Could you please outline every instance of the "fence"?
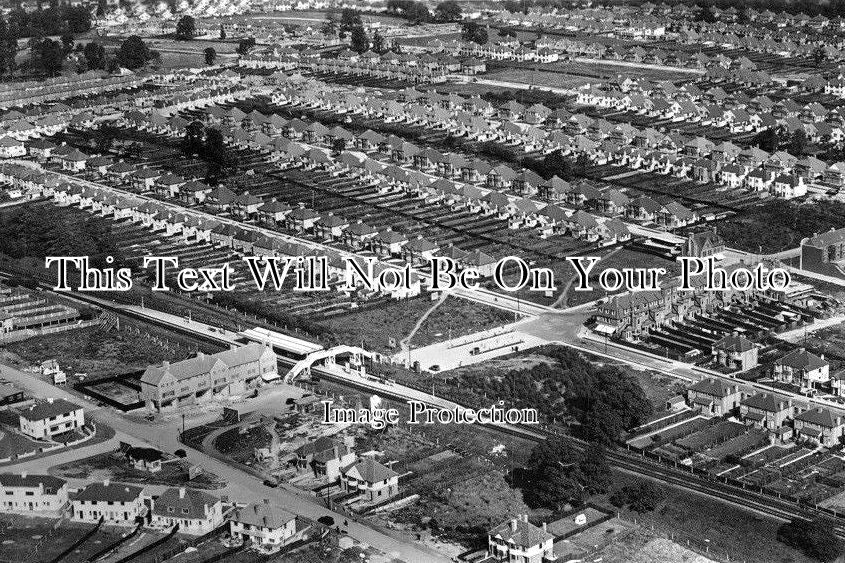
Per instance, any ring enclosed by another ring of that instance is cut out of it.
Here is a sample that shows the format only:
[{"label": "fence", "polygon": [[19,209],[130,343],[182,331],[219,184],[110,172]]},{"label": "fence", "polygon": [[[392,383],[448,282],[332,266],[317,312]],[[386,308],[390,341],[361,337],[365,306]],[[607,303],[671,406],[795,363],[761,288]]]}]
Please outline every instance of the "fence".
[{"label": "fence", "polygon": [[74,551],[81,545],[91,537],[98,532],[104,521],[103,517],[101,517],[94,528],[90,530],[82,536],[71,545],[51,560],[50,563],[57,563]]},{"label": "fence", "polygon": [[135,537],[139,533],[142,528],[142,524],[140,521],[133,531],[108,545],[88,558],[86,562],[90,563],[95,561],[114,551],[124,543]]}]

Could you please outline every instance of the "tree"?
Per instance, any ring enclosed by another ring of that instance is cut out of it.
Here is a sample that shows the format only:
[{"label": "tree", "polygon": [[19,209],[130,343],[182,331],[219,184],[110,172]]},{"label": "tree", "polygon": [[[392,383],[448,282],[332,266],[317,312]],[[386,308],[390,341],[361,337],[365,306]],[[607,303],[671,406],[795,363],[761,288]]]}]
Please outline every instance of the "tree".
[{"label": "tree", "polygon": [[461,19],[462,12],[459,4],[454,0],[445,0],[437,5],[435,9],[435,15],[438,20],[447,22],[458,21]]},{"label": "tree", "polygon": [[9,62],[7,60],[7,55],[5,47],[6,39],[9,33],[7,24],[4,17],[0,14],[0,76],[4,76],[10,68]]},{"label": "tree", "polygon": [[49,76],[54,76],[61,71],[63,62],[66,56],[66,52],[60,43],[48,38],[47,39],[37,40],[32,46],[32,55],[34,64]]},{"label": "tree", "polygon": [[372,38],[372,50],[377,53],[382,54],[386,52],[386,47],[384,37],[376,30]]},{"label": "tree", "polygon": [[544,173],[548,176],[557,176],[562,179],[568,181],[572,178],[572,163],[570,159],[564,156],[562,150],[558,149],[546,155],[543,160],[542,167]]},{"label": "tree", "polygon": [[339,30],[350,32],[354,30],[355,28],[364,26],[360,14],[357,10],[346,8],[341,11],[341,15],[339,25]]},{"label": "tree", "polygon": [[91,14],[88,8],[84,6],[71,6],[65,3],[61,9],[59,17],[59,23],[62,21],[66,22],[66,28],[68,32],[73,34],[84,33],[91,29]]},{"label": "tree", "polygon": [[193,121],[186,126],[185,131],[185,135],[182,146],[183,150],[187,156],[193,156],[198,154],[202,151],[204,140],[205,129],[201,121]]},{"label": "tree", "polygon": [[326,18],[323,22],[321,28],[323,35],[327,37],[336,37],[338,32],[338,25],[337,16],[335,12],[330,12],[326,14]]},{"label": "tree", "polygon": [[812,56],[815,66],[818,67],[826,60],[827,54],[823,45],[819,45],[813,52]]},{"label": "tree", "polygon": [[817,520],[811,521],[797,519],[781,525],[777,532],[777,540],[801,551],[808,556],[823,561],[832,561],[842,554],[842,544],[832,531],[830,525]]},{"label": "tree", "polygon": [[226,35],[225,29],[222,23],[221,22],[219,35],[220,39],[226,39],[227,36]]},{"label": "tree", "polygon": [[370,46],[369,39],[362,25],[351,29],[350,46],[353,51],[360,53],[366,52]]},{"label": "tree", "polygon": [[96,16],[100,18],[105,16],[108,7],[107,0],[97,0]]},{"label": "tree", "polygon": [[178,20],[176,28],[176,38],[180,40],[188,40],[193,39],[196,35],[196,23],[193,17],[189,15],[185,15]]},{"label": "tree", "polygon": [[774,152],[778,149],[780,142],[779,135],[776,129],[772,128],[768,128],[756,134],[752,140],[752,144],[767,152]]},{"label": "tree", "polygon": [[567,504],[574,505],[579,505],[584,501],[583,488],[576,474],[562,467],[548,466],[540,473],[529,491],[524,492],[525,498],[530,498],[536,506],[542,506],[560,510]]},{"label": "tree", "polygon": [[462,37],[464,41],[470,42],[474,42],[478,44],[483,44],[487,42],[488,38],[488,33],[486,28],[475,22],[469,21],[462,23]]},{"label": "tree", "polygon": [[237,51],[237,53],[241,55],[246,55],[251,49],[255,47],[256,43],[254,36],[249,38],[240,39]]},{"label": "tree", "polygon": [[793,155],[800,158],[805,153],[808,142],[806,134],[803,129],[797,129],[791,136],[789,144],[788,152]]},{"label": "tree", "polygon": [[124,40],[117,52],[115,60],[119,66],[132,70],[141,68],[154,58],[154,54],[139,36],[134,35]]},{"label": "tree", "polygon": [[214,64],[217,55],[216,50],[212,47],[207,47],[204,51],[205,64],[210,65]]},{"label": "tree", "polygon": [[665,495],[664,491],[652,482],[644,480],[639,480],[636,482],[622,487],[613,491],[609,497],[609,500],[614,506],[621,507],[628,505],[631,510],[641,513],[650,512],[654,511],[665,499]]},{"label": "tree", "polygon": [[605,456],[605,450],[602,445],[595,443],[591,443],[586,448],[579,463],[579,471],[583,476],[586,492],[590,494],[602,494],[608,491],[612,483],[613,478],[610,467]]},{"label": "tree", "polygon": [[105,48],[97,42],[90,42],[84,46],[83,54],[89,70],[101,69],[105,69],[106,65],[106,55]]},{"label": "tree", "polygon": [[70,53],[73,49],[74,45],[74,39],[73,35],[65,33],[60,38],[63,48],[66,54]]},{"label": "tree", "polygon": [[411,23],[416,24],[423,23],[431,21],[432,17],[428,7],[420,2],[414,2],[405,12],[405,16]]}]

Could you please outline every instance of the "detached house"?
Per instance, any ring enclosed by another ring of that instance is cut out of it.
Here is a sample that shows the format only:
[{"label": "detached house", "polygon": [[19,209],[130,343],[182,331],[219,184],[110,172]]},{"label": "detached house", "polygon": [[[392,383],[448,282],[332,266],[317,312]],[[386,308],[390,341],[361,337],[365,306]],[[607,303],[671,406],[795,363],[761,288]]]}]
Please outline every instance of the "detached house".
[{"label": "detached house", "polygon": [[348,492],[358,492],[367,502],[380,502],[388,499],[398,494],[399,476],[396,472],[371,458],[368,457],[341,470],[341,483],[344,490]]},{"label": "detached house", "polygon": [[251,545],[270,550],[282,547],[298,539],[304,530],[298,530],[296,516],[280,507],[271,503],[268,498],[262,502],[240,507],[228,516],[231,536],[236,540],[249,541]]},{"label": "detached house", "polygon": [[322,437],[314,441],[305,444],[295,451],[297,468],[301,470],[311,469],[316,477],[325,477],[331,482],[337,481],[341,474],[341,468],[347,467],[354,463],[356,459],[354,452],[343,443],[328,437]]},{"label": "detached house", "polygon": [[547,563],[557,560],[554,554],[554,536],[547,531],[545,524],[541,528],[529,523],[527,515],[520,515],[499,525],[488,532],[488,543],[487,556],[496,562]]}]

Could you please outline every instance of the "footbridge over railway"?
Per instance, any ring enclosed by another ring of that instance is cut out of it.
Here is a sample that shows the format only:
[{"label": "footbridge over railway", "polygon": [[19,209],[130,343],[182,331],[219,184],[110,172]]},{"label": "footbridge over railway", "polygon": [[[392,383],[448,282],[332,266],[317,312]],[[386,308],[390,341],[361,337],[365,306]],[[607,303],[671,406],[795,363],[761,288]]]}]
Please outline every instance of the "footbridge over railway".
[{"label": "footbridge over railway", "polygon": [[284,381],[288,383],[292,381],[298,376],[303,373],[309,374],[312,366],[317,365],[331,367],[336,365],[338,356],[349,356],[349,367],[353,368],[360,372],[364,365],[363,361],[365,357],[370,360],[374,359],[375,354],[359,347],[343,345],[339,345],[325,350],[317,351],[307,355],[306,357],[295,364],[284,377]]}]

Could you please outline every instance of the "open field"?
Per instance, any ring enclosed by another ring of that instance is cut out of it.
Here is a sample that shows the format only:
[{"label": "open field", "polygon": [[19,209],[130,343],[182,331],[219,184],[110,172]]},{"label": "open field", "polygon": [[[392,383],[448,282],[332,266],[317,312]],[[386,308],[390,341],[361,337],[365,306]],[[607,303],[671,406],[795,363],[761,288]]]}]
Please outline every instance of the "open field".
[{"label": "open field", "polygon": [[158,363],[164,360],[176,360],[188,357],[190,351],[174,344],[169,347],[163,346],[161,342],[143,335],[114,330],[106,332],[98,327],[82,329],[33,338],[8,345],[7,350],[30,364],[38,364],[49,359],[56,359],[60,365],[69,375],[75,373],[85,373],[93,377],[133,371],[146,368],[148,364]]}]

